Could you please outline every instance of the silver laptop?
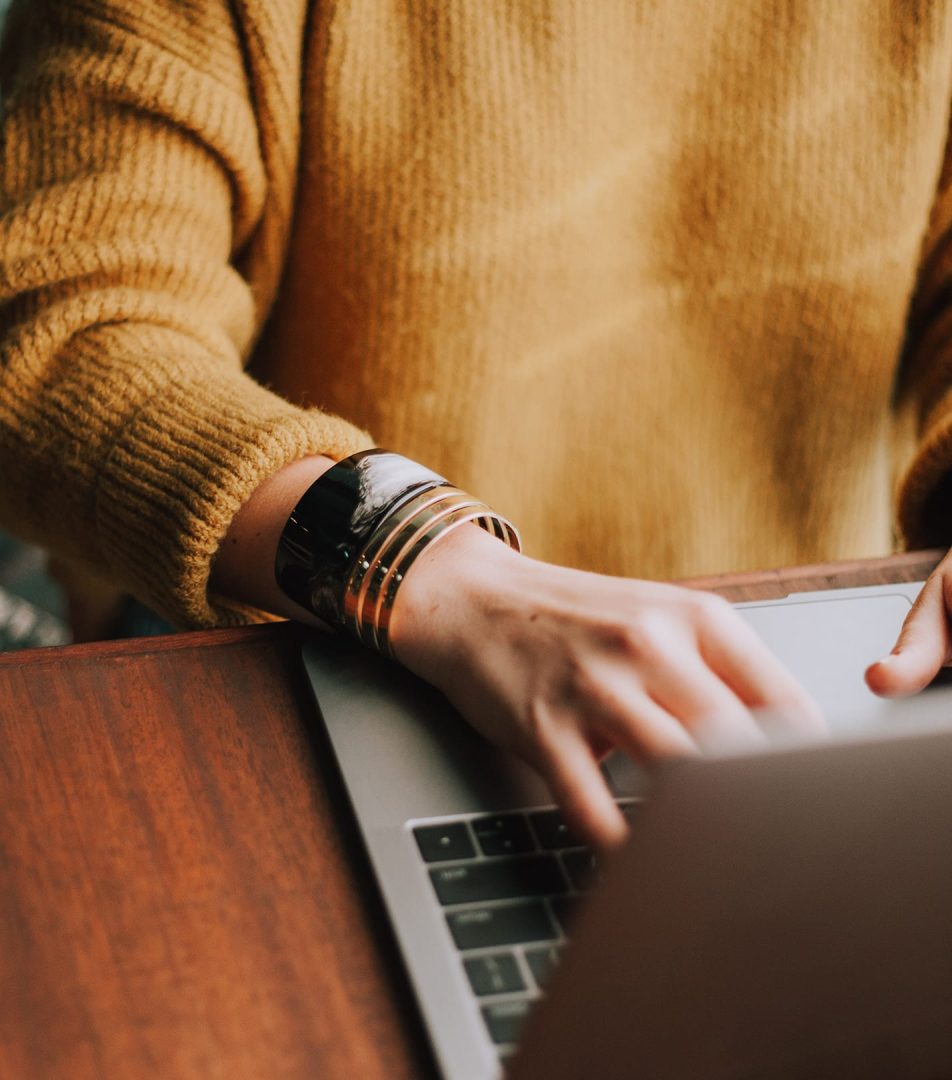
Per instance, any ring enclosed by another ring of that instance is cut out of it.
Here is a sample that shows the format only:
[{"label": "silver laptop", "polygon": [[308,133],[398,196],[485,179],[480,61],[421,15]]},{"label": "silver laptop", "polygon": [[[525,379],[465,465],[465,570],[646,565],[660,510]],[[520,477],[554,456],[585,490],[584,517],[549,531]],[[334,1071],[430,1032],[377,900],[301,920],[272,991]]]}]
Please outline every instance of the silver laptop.
[{"label": "silver laptop", "polygon": [[[306,669],[340,769],[439,1064],[446,1080],[488,1080],[499,1075],[516,1048],[527,1016],[536,1009],[573,933],[574,922],[600,870],[591,854],[563,822],[542,782],[526,766],[495,749],[471,729],[437,693],[398,667],[340,638],[320,636],[304,647]],[[797,594],[782,600],[737,605],[739,609],[818,701],[841,738],[863,741],[866,731],[890,730],[902,708],[873,697],[862,678],[866,666],[889,651],[922,583]],[[648,776],[619,754],[606,764],[606,773],[622,808],[634,823],[655,798]]]}]

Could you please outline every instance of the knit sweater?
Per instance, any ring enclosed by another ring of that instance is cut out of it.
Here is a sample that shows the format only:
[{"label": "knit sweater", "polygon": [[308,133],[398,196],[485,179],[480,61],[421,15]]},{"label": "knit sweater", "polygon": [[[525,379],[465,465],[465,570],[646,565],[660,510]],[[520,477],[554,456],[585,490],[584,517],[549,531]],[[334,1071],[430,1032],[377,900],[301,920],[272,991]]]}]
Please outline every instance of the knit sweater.
[{"label": "knit sweater", "polygon": [[952,458],[951,166],[943,168],[952,85],[952,4],[817,0],[701,4],[680,0],[524,0],[517,3],[260,0],[71,0],[25,19],[7,46],[0,230],[0,523],[120,582],[177,623],[211,626],[254,616],[207,591],[211,561],[236,511],[269,474],[307,453],[339,457],[376,441],[433,467],[519,523],[531,555],[613,573],[657,578],[889,552],[897,541],[894,508],[907,544],[952,540],[946,478]]}]

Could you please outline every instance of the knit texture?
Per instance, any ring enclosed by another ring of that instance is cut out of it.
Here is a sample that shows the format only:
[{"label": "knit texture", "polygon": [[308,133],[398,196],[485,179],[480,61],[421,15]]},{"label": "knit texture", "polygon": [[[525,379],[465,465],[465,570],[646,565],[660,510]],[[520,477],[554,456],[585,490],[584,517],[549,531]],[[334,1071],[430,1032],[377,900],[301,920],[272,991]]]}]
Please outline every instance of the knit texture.
[{"label": "knit texture", "polygon": [[116,579],[176,622],[205,626],[254,616],[207,593],[210,563],[235,512],[268,473],[309,452],[341,456],[376,441],[440,471],[518,522],[531,555],[608,572],[659,578],[889,552],[896,543],[893,506],[911,543],[952,541],[948,477],[952,454],[952,317],[949,313],[952,166],[944,167],[952,76],[952,4],[801,0],[797,3],[532,0],[516,4],[249,0],[86,0],[48,5],[9,49],[0,228],[0,461],[0,521]]},{"label": "knit texture", "polygon": [[283,465],[312,452],[339,457],[369,445],[369,436],[341,420],[293,406],[247,377],[242,368],[269,308],[281,273],[294,196],[303,4],[257,4],[233,22],[228,4],[167,2],[38,4],[9,53],[16,53],[4,124],[0,266],[3,337],[0,377],[0,517],[8,527],[125,586],[179,625],[209,625],[254,619],[255,613],[208,595],[210,564],[236,511],[262,481]]}]

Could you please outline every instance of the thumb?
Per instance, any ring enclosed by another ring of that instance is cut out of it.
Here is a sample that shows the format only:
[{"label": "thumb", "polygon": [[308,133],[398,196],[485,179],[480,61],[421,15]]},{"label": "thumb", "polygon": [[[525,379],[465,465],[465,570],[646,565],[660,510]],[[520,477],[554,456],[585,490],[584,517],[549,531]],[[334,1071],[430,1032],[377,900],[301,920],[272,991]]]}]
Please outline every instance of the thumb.
[{"label": "thumb", "polygon": [[866,672],[866,682],[872,691],[882,696],[901,696],[917,692],[929,684],[944,664],[952,658],[952,642],[950,638],[946,604],[946,583],[944,574],[936,573],[928,580],[904,622],[897,641],[890,655],[871,665]]}]

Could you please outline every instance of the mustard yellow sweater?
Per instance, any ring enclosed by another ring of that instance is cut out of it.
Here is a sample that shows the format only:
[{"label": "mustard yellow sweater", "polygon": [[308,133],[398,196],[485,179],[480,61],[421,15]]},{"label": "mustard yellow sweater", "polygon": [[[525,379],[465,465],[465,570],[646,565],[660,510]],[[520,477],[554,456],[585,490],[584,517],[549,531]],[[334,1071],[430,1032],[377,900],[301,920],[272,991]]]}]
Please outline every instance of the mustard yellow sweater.
[{"label": "mustard yellow sweater", "polygon": [[29,7],[6,46],[0,236],[0,523],[123,583],[176,622],[195,625],[235,621],[249,614],[207,594],[208,567],[235,511],[268,474],[305,453],[346,454],[375,441],[416,458],[483,497],[521,524],[530,554],[606,572],[661,577],[887,552],[895,544],[894,506],[909,544],[952,540],[946,478],[952,458],[952,175],[942,172],[952,91],[952,4],[855,0],[697,2],[693,0],[385,0],[76,0]]}]

